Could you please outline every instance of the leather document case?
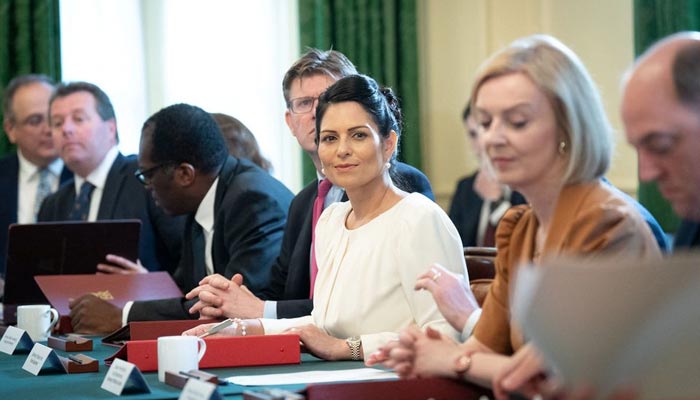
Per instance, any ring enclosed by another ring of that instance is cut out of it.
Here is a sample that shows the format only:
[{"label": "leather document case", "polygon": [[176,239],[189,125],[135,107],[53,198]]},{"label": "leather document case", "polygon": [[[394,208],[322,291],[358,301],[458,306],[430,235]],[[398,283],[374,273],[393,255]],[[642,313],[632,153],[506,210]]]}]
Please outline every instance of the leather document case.
[{"label": "leather document case", "polygon": [[131,322],[114,332],[106,336],[102,340],[102,344],[107,345],[120,347],[130,340],[151,340],[163,336],[168,336],[179,335],[186,330],[202,324],[213,323],[218,321],[209,319],[203,320],[193,319],[191,320],[151,321],[135,321]]},{"label": "leather document case", "polygon": [[182,292],[167,272],[160,271],[143,274],[112,275],[108,274],[58,275],[35,276],[35,280],[52,306],[57,309],[61,317],[60,330],[64,333],[73,332],[68,315],[70,311],[68,304],[69,299],[79,297],[87,293],[91,293],[119,307],[123,307],[128,301],[137,300],[148,300],[183,297]]},{"label": "leather document case", "polygon": [[389,398],[398,398],[406,400],[443,399],[479,399],[484,397],[489,398],[494,398],[490,390],[468,383],[459,382],[455,380],[443,378],[428,378],[426,379],[405,379],[385,381],[356,382],[321,384],[313,384],[306,387],[306,399],[310,400],[319,399],[350,400],[358,399],[371,400],[385,400]]},{"label": "leather document case", "polygon": [[[230,337],[209,337],[205,339],[207,346],[206,352],[199,364],[199,368],[212,368],[290,364],[300,364],[300,344],[298,335],[262,335],[260,336]],[[116,353],[105,360],[105,364],[110,365],[114,358],[120,358],[136,365],[142,372],[157,371],[158,367],[157,352],[157,340],[133,340],[128,342],[123,346]]]},{"label": "leather document case", "polygon": [[111,220],[93,222],[71,221],[29,224],[14,224],[9,227],[8,235],[4,303],[5,307],[4,320],[6,324],[16,324],[16,306],[24,304],[44,304],[47,300],[33,278],[38,275],[95,274],[97,263],[104,262],[106,254],[115,254],[134,261],[138,258],[138,246],[141,222],[137,220]]}]

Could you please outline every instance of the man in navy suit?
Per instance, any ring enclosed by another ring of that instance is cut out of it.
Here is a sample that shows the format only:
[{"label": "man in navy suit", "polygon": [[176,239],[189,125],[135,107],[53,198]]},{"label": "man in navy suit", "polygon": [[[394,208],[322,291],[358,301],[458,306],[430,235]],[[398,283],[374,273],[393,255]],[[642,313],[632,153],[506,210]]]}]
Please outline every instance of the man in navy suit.
[{"label": "man in navy suit", "polygon": [[638,173],[641,181],[656,181],[662,195],[669,200],[675,212],[684,219],[675,237],[674,249],[700,247],[700,82],[700,32],[685,32],[670,36],[649,49],[636,63],[625,85],[622,104],[622,116],[628,141],[635,147],[638,153]]},{"label": "man in navy suit", "polygon": [[[174,278],[183,290],[191,290],[207,275],[216,273],[229,278],[236,274],[244,277],[252,293],[260,294],[269,285],[270,269],[279,251],[289,205],[293,195],[285,186],[250,161],[229,156],[224,140],[214,119],[201,108],[185,104],[178,104],[162,109],[147,120],[142,131],[139,159],[140,168],[136,175],[152,194],[159,206],[171,215],[187,215],[180,266],[174,271]],[[187,312],[195,301],[186,302],[184,298],[129,302],[122,310],[90,294],[77,299],[71,303],[71,315],[73,326],[82,333],[110,332],[128,321],[185,319],[198,317]]]},{"label": "man in navy suit", "polygon": [[54,90],[54,83],[45,75],[23,75],[15,78],[10,82],[4,92],[3,110],[4,118],[3,126],[10,142],[17,146],[17,152],[0,159],[0,275],[4,275],[6,262],[8,226],[14,223],[34,223],[39,206],[46,196],[57,189],[60,183],[72,177],[71,172],[64,167],[52,138],[48,122],[48,110],[49,100]]},{"label": "man in navy suit", "polygon": [[[136,157],[124,157],[117,148],[118,136],[115,112],[108,97],[98,86],[84,82],[75,82],[58,86],[50,101],[50,121],[54,142],[65,164],[75,175],[74,180],[63,186],[54,194],[46,198],[39,213],[38,221],[60,221],[73,219],[71,214],[84,187],[90,188],[86,194],[88,207],[84,216],[87,221],[136,218],[142,221],[139,244],[139,260],[149,270],[173,270],[179,259],[181,238],[184,220],[165,215],[154,203],[148,193],[134,176],[137,165]],[[113,272],[106,263],[97,267],[106,272]],[[108,261],[113,262],[112,256],[108,256]]]},{"label": "man in navy suit", "polygon": [[[270,318],[289,318],[310,314],[314,304],[310,298],[311,286],[311,275],[312,209],[318,192],[319,182],[323,178],[321,164],[317,152],[315,125],[317,100],[320,94],[336,81],[347,75],[358,74],[355,66],[340,52],[311,49],[292,65],[283,79],[283,95],[288,108],[285,114],[285,121],[301,147],[313,161],[317,171],[318,179],[311,182],[295,196],[290,207],[287,225],[285,229],[281,252],[272,268],[270,285],[259,298],[240,287],[242,280],[236,276],[232,281],[216,275],[207,278],[207,282],[188,294],[191,299],[198,295],[201,301],[190,311],[200,311],[203,315],[211,317]],[[419,192],[434,200],[433,194],[428,180],[422,172],[406,164],[395,162],[392,167],[392,178],[399,187],[409,192]],[[334,202],[346,200],[343,189],[333,185],[324,201],[324,207]]]}]

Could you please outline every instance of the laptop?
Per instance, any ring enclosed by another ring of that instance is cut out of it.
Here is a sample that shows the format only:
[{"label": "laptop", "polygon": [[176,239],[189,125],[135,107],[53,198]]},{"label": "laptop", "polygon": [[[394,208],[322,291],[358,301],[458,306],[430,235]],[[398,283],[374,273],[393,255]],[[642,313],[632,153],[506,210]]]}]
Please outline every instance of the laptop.
[{"label": "laptop", "polygon": [[26,304],[47,304],[47,299],[37,285],[33,276],[40,275],[95,274],[97,263],[105,262],[106,254],[115,254],[136,262],[138,255],[138,246],[141,221],[136,219],[131,220],[111,220],[91,222],[71,221],[10,225],[8,235],[4,304],[4,319],[6,324],[16,323],[16,306]]}]

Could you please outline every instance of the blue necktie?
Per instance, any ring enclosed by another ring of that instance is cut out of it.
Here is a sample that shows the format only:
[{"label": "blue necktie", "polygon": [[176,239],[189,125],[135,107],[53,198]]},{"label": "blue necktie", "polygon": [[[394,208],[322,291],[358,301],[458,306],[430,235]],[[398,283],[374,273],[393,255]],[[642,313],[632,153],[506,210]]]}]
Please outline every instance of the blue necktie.
[{"label": "blue necktie", "polygon": [[95,186],[86,180],[81,186],[79,194],[76,200],[73,208],[68,218],[70,220],[79,220],[86,221],[89,215],[91,194]]},{"label": "blue necktie", "polygon": [[48,168],[44,168],[39,171],[39,181],[35,198],[34,210],[34,214],[35,220],[40,208],[42,203],[45,198],[52,192],[51,181],[51,176],[50,172]]}]

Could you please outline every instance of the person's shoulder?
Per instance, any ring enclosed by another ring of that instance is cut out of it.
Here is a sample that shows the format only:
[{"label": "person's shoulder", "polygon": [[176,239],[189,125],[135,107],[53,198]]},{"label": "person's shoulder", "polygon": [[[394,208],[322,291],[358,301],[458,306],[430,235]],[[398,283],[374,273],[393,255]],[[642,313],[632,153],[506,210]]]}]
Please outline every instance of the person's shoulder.
[{"label": "person's shoulder", "polygon": [[4,169],[0,171],[0,173],[5,173],[4,168],[5,168],[16,165],[15,170],[19,165],[19,161],[17,156],[15,152],[11,154],[0,157],[0,164],[3,168]]},{"label": "person's shoulder", "polygon": [[429,221],[440,220],[449,220],[447,214],[433,201],[420,193],[414,192],[401,199],[395,206],[394,212],[399,218],[407,224],[414,226],[423,224]]}]

